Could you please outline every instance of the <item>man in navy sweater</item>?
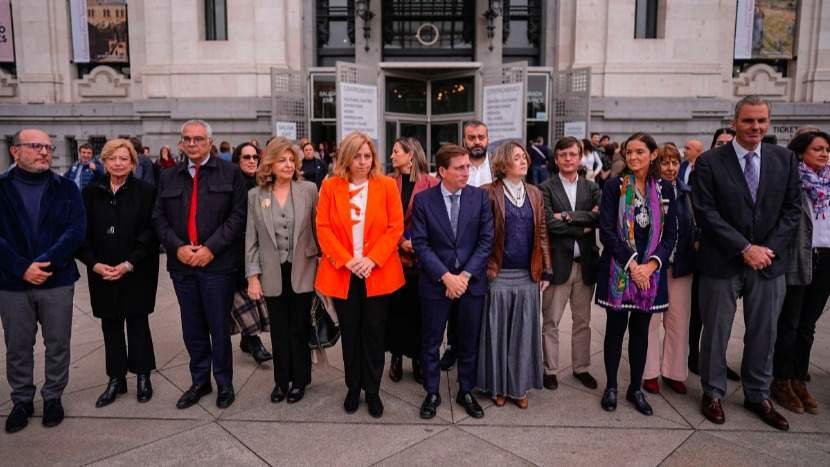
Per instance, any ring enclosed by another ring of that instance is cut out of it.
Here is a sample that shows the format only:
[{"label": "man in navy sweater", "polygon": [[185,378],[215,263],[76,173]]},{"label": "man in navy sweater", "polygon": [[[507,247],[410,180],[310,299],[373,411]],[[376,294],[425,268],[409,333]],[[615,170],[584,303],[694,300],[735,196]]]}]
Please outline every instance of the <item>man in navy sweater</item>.
[{"label": "man in navy sweater", "polygon": [[13,136],[11,152],[18,166],[0,176],[0,288],[0,311],[4,332],[7,379],[12,390],[13,407],[4,427],[9,434],[24,429],[32,413],[35,390],[33,375],[34,360],[33,351],[39,323],[45,346],[45,381],[40,392],[44,401],[42,424],[48,428],[60,424],[64,416],[61,397],[68,380],[74,285],[79,275],[73,255],[85,237],[86,217],[80,192],[73,181],[50,171],[54,147],[47,133],[36,129],[23,129]]}]

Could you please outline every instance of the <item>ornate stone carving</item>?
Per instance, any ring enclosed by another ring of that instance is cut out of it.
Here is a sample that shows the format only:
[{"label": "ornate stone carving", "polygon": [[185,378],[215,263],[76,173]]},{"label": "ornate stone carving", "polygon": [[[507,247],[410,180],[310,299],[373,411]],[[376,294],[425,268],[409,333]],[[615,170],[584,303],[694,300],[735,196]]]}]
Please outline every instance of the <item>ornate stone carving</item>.
[{"label": "ornate stone carving", "polygon": [[74,81],[76,88],[78,97],[82,99],[95,99],[93,100],[125,98],[129,97],[130,80],[109,66],[101,65],[94,68],[86,75],[82,78]]},{"label": "ornate stone carving", "polygon": [[17,94],[18,81],[12,75],[0,69],[0,98],[8,98],[15,97]]},{"label": "ornate stone carving", "polygon": [[737,76],[733,79],[734,91],[734,96],[740,98],[749,95],[759,95],[774,100],[784,100],[788,98],[791,84],[791,79],[785,77],[770,66],[762,63],[758,63],[751,66]]}]

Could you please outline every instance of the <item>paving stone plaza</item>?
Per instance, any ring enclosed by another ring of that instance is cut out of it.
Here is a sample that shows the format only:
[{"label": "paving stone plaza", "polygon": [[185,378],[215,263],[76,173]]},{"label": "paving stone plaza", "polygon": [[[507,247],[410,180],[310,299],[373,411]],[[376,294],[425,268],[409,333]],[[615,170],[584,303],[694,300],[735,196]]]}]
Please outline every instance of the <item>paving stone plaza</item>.
[{"label": "paving stone plaza", "polygon": [[[406,360],[402,382],[394,383],[384,376],[381,396],[386,408],[383,419],[371,419],[364,403],[356,414],[347,416],[342,407],[345,390],[339,345],[327,352],[328,365],[320,360],[313,367],[313,381],[302,401],[294,405],[269,403],[274,378],[270,362],[259,366],[239,350],[235,335],[234,383],[237,393],[236,402],[224,411],[215,407],[215,392],[190,409],[177,411],[174,404],[191,382],[182,338],[178,306],[163,260],[156,309],[150,320],[159,370],[152,377],[156,395],[149,403],[139,404],[135,398],[135,377],[129,379],[129,392],[107,407],[95,409],[95,401],[108,380],[104,372],[104,345],[99,321],[92,317],[85,277],[77,283],[73,324],[70,381],[63,399],[67,419],[56,428],[45,428],[40,424],[41,402],[37,396],[35,414],[26,430],[13,435],[0,432],[0,465],[16,466],[29,465],[338,465],[592,465],[830,465],[830,325],[827,318],[819,322],[812,360],[810,389],[820,402],[820,415],[796,415],[780,409],[792,426],[786,434],[772,429],[744,409],[740,385],[731,383],[724,405],[726,424],[714,425],[705,420],[699,409],[701,393],[698,379],[689,377],[689,395],[679,396],[664,386],[660,395],[648,395],[656,415],[645,418],[623,400],[615,413],[604,413],[599,404],[601,390],[585,390],[565,367],[558,390],[531,391],[529,410],[520,410],[512,404],[496,408],[487,397],[479,396],[486,415],[482,420],[470,419],[454,401],[455,372],[442,375],[442,402],[437,417],[427,422],[417,417],[424,390],[414,382]],[[602,356],[602,342],[605,320],[603,311],[595,306],[592,325],[592,372],[602,389],[605,384]],[[728,359],[731,367],[739,368],[743,331],[740,313],[734,326]],[[0,417],[4,421],[10,410],[9,390],[4,371],[0,373]],[[567,312],[562,324],[562,362],[570,362],[570,320]],[[36,383],[43,381],[43,346],[39,340],[36,346]],[[626,386],[627,364],[622,363],[620,387]],[[1,348],[0,361],[5,365],[5,348]]]}]

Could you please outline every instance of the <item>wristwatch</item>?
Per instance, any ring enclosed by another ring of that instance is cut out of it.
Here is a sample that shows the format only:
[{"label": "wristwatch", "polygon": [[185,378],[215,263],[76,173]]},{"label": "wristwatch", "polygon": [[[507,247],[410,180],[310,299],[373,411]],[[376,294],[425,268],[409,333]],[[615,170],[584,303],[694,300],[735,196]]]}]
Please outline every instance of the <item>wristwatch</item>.
[{"label": "wristwatch", "polygon": [[466,271],[463,271],[459,274],[463,277],[467,280],[468,280],[471,278],[471,274],[470,273]]}]

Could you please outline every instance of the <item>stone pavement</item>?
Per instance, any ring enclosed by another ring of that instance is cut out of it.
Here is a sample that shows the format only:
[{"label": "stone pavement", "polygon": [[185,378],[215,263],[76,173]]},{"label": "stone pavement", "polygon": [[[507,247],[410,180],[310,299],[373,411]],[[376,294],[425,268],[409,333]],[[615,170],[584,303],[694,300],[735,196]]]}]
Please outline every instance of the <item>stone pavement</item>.
[{"label": "stone pavement", "polygon": [[[190,384],[187,355],[182,342],[178,309],[168,274],[161,271],[156,312],[150,317],[159,371],[152,376],[156,394],[151,402],[140,405],[135,399],[134,377],[129,382],[129,392],[107,408],[97,409],[93,405],[106,383],[103,342],[98,320],[92,318],[85,278],[78,282],[73,326],[71,378],[63,399],[67,417],[61,426],[47,430],[40,424],[41,402],[36,400],[36,415],[25,430],[12,436],[0,431],[0,465],[356,465],[733,465],[830,465],[830,318],[820,321],[813,356],[811,389],[821,403],[820,416],[785,413],[792,425],[789,433],[774,431],[743,409],[740,386],[732,383],[725,407],[727,422],[720,426],[709,423],[699,412],[700,386],[697,378],[689,378],[690,394],[681,397],[667,390],[648,397],[656,413],[651,418],[640,415],[623,399],[615,413],[606,413],[599,406],[601,391],[584,389],[565,367],[558,391],[531,391],[529,409],[523,411],[511,404],[498,408],[482,396],[487,416],[479,420],[470,419],[454,402],[455,372],[444,374],[442,403],[437,418],[426,422],[417,417],[423,391],[412,379],[407,360],[403,380],[394,384],[385,375],[381,390],[386,412],[380,421],[370,418],[363,403],[355,415],[347,415],[341,407],[345,391],[339,347],[328,350],[329,365],[316,363],[306,397],[296,405],[269,403],[273,379],[271,363],[258,366],[238,349],[238,336],[234,338],[236,402],[226,411],[215,408],[215,394],[204,398],[201,404],[180,412],[174,402]],[[592,373],[603,388],[605,383],[601,350],[605,319],[602,309],[594,308]],[[739,368],[743,328],[739,314],[729,350],[730,366]],[[0,424],[11,409],[4,371],[0,371]],[[39,386],[43,378],[43,347],[39,340],[36,349],[36,380]],[[570,361],[570,332],[562,334],[563,364]],[[620,371],[621,387],[627,386],[627,366],[624,361]],[[4,368],[5,348],[0,351],[0,364]],[[568,313],[562,329],[571,329]]]}]

